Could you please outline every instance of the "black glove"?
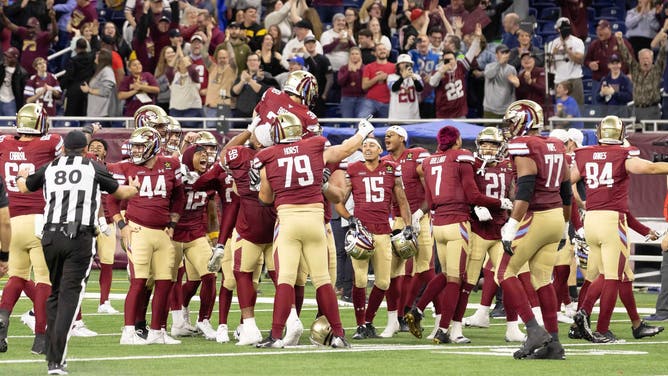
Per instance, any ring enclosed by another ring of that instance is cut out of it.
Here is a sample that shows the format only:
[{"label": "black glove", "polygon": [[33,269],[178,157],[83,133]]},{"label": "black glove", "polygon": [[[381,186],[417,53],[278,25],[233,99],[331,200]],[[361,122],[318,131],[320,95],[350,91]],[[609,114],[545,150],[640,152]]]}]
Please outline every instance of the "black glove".
[{"label": "black glove", "polygon": [[348,218],[349,226],[349,228],[355,231],[357,231],[361,224],[359,220],[356,217],[352,216]]},{"label": "black glove", "polygon": [[512,248],[512,242],[510,241],[502,241],[503,248],[506,253],[512,256],[513,254],[514,256],[514,251]]},{"label": "black glove", "polygon": [[260,176],[260,174],[258,170],[254,168],[250,168],[248,173],[250,181],[250,190],[255,192],[259,191],[260,181],[261,181]]},{"label": "black glove", "polygon": [[323,169],[323,173],[322,184],[323,184],[327,183],[332,173],[330,169],[329,168],[325,168]]},{"label": "black glove", "polygon": [[403,235],[406,240],[412,240],[414,235],[412,226],[408,225],[410,226],[405,226],[403,230]]}]

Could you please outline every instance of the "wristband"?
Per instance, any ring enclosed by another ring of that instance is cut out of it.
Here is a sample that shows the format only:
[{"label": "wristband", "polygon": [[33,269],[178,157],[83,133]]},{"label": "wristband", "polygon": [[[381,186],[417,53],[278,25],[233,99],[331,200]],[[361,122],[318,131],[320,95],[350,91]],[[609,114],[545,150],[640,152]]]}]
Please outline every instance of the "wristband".
[{"label": "wristband", "polygon": [[175,229],[176,225],[177,227],[177,222],[171,221],[167,224],[167,226],[168,228]]},{"label": "wristband", "polygon": [[119,230],[123,230],[127,225],[127,224],[124,220],[120,220],[117,222],[117,226]]},{"label": "wristband", "polygon": [[0,250],[0,262],[8,262],[9,257],[9,253],[4,251]]}]

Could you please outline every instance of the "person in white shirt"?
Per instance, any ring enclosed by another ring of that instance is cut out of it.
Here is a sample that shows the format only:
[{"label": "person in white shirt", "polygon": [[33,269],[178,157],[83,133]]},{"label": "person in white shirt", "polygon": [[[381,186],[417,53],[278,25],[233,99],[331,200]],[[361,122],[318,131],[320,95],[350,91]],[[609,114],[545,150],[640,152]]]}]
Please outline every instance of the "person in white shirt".
[{"label": "person in white shirt", "polygon": [[572,87],[571,95],[579,105],[584,105],[584,93],[582,79],[582,64],[584,60],[585,52],[585,47],[583,41],[577,37],[571,34],[572,31],[569,19],[562,17],[557,20],[555,27],[561,35],[549,43],[545,52],[549,55],[546,60],[546,66],[550,73],[555,73],[554,85],[567,81]]},{"label": "person in white shirt", "polygon": [[[288,60],[296,56],[305,57],[307,53],[304,47],[304,39],[308,36],[314,36],[312,31],[313,27],[309,21],[305,20],[302,20],[294,24],[294,31],[295,37],[289,40],[283,50],[281,63],[285,69],[289,68]],[[324,54],[323,48],[320,42],[316,40],[316,51],[320,54]]]},{"label": "person in white shirt", "polygon": [[419,94],[424,88],[421,76],[413,71],[413,62],[411,58],[408,54],[402,54],[398,56],[396,66],[396,73],[389,75],[387,81],[390,91],[389,118],[394,119],[420,119],[419,106]]},{"label": "person in white shirt", "polygon": [[333,27],[322,34],[320,39],[325,55],[329,60],[334,72],[338,71],[340,67],[347,64],[349,59],[349,49],[353,46],[355,46],[354,36],[348,32],[345,17],[342,13],[338,13],[333,16]]}]

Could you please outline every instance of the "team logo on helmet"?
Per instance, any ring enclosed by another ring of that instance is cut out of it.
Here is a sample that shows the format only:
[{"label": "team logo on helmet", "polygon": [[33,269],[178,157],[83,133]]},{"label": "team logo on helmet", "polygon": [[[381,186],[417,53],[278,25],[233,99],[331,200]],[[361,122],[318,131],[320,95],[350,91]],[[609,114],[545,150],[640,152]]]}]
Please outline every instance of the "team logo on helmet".
[{"label": "team logo on helmet", "polygon": [[273,122],[271,132],[273,136],[274,143],[290,143],[298,141],[302,139],[302,125],[299,118],[291,113],[285,112],[278,115]]},{"label": "team logo on helmet", "polygon": [[620,118],[616,116],[607,116],[602,119],[600,123],[598,124],[596,132],[599,143],[604,144],[617,144],[622,145],[624,141],[625,135],[625,131],[624,126]]},{"label": "team logo on helmet", "polygon": [[23,106],[16,114],[16,131],[18,134],[37,135],[43,135],[47,133],[49,128],[49,123],[48,114],[41,104],[35,103],[31,103]]},{"label": "team logo on helmet", "polygon": [[395,229],[392,233],[391,240],[391,244],[393,253],[398,257],[405,260],[410,258],[414,256],[417,252],[417,243],[414,237],[410,239],[405,238],[403,230],[399,229]]},{"label": "team logo on helmet", "polygon": [[170,121],[167,114],[164,109],[156,105],[145,105],[136,110],[134,116],[134,120],[135,128],[146,127],[151,127],[156,128],[163,125],[166,126],[170,124]]},{"label": "team logo on helmet", "polygon": [[318,84],[316,79],[311,73],[301,70],[290,72],[283,89],[286,92],[297,96],[302,99],[302,103],[308,106],[313,105],[318,94]]},{"label": "team logo on helmet", "polygon": [[[476,147],[476,153],[475,155],[478,159],[489,162],[500,162],[506,156],[507,147],[503,133],[501,129],[494,127],[486,127],[478,134],[475,141]],[[491,148],[487,144],[491,144],[494,146]]]},{"label": "team logo on helmet", "polygon": [[519,100],[512,103],[507,109],[503,119],[504,121],[504,137],[507,139],[522,136],[530,130],[541,129],[544,124],[543,110],[536,102],[528,100]]},{"label": "team logo on helmet", "polygon": [[371,258],[375,251],[375,242],[372,235],[362,224],[357,221],[353,221],[350,225],[349,229],[346,234],[344,246],[346,253],[353,258],[360,260],[365,260]]},{"label": "team logo on helmet", "polygon": [[177,119],[171,116],[167,116],[168,121],[169,119],[169,124],[167,125],[165,139],[165,147],[168,151],[173,152],[178,152],[180,151],[183,133],[180,123]]},{"label": "team logo on helmet", "polygon": [[129,140],[131,158],[132,164],[140,165],[157,155],[160,150],[160,135],[154,128],[148,127],[142,127],[133,131]]},{"label": "team logo on helmet", "polygon": [[218,140],[210,132],[206,131],[198,131],[198,137],[194,144],[202,146],[206,149],[207,155],[207,161],[211,166],[217,158],[219,150]]}]

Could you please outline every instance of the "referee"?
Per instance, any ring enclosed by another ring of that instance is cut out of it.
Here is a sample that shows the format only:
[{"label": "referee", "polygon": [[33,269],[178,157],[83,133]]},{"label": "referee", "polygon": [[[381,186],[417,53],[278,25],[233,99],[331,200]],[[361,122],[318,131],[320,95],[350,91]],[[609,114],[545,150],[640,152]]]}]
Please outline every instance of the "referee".
[{"label": "referee", "polygon": [[46,201],[44,212],[45,223],[43,231],[42,242],[45,259],[49,269],[52,291],[47,302],[46,356],[48,364],[48,374],[59,375],[68,374],[64,366],[66,357],[68,335],[84,294],[84,288],[88,278],[95,252],[95,224],[100,204],[101,190],[108,192],[118,199],[127,199],[138,193],[139,187],[137,178],[129,180],[130,185],[120,186],[105,167],[84,157],[87,150],[87,138],[81,131],[75,130],[67,134],[64,141],[65,154],[43,166],[28,177],[29,170],[21,168],[16,179],[16,184],[22,193],[33,191],[43,188]]}]

